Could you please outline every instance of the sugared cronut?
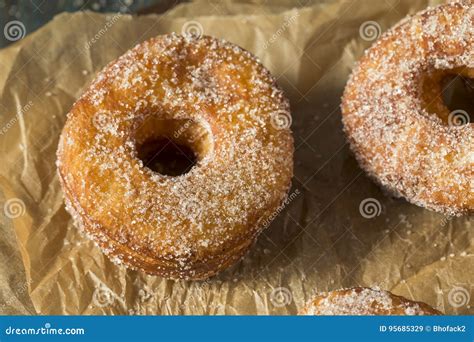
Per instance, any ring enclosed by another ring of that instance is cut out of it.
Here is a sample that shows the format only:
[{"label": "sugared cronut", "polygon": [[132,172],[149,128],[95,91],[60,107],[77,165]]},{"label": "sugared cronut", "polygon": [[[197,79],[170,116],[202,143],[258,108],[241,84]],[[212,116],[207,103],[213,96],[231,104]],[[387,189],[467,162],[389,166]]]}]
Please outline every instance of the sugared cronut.
[{"label": "sugared cronut", "polygon": [[467,111],[448,108],[443,102],[442,85],[447,76],[460,75],[466,78],[474,78],[474,3],[470,1],[459,1],[428,9],[405,19],[383,35],[364,55],[355,68],[347,84],[342,101],[342,107],[344,128],[351,146],[362,168],[379,183],[397,195],[402,196],[413,203],[442,213],[459,215],[474,212],[474,125]]},{"label": "sugared cronut", "polygon": [[[62,133],[58,150],[58,170],[68,209],[75,221],[114,261],[150,273],[172,278],[201,279],[216,274],[241,258],[264,227],[267,220],[285,199],[293,173],[293,140],[289,126],[291,120],[288,102],[270,74],[250,53],[231,43],[210,37],[184,36],[169,34],[146,40],[104,68],[71,110]],[[141,147],[147,140],[166,138],[167,143],[192,149],[196,157],[196,163],[187,173],[172,176],[153,171],[139,156]]]}]

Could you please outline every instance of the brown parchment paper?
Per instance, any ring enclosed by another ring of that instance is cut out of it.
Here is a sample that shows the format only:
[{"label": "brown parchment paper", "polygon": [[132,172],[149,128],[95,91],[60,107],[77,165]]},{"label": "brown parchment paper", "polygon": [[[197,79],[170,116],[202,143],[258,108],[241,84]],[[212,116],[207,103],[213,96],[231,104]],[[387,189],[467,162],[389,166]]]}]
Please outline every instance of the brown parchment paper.
[{"label": "brown parchment paper", "polygon": [[[0,311],[9,314],[295,314],[309,298],[317,292],[352,286],[377,286],[412,299],[424,301],[449,314],[474,314],[474,236],[469,217],[451,219],[390,197],[364,175],[354,160],[341,130],[340,97],[353,63],[371,43],[372,38],[361,35],[360,29],[364,23],[373,21],[384,31],[407,14],[424,8],[430,3],[426,0],[362,1],[317,1],[296,9],[281,0],[272,5],[203,3],[182,5],[161,16],[100,15],[89,12],[59,15],[48,24],[0,53],[0,140],[1,152],[0,175],[0,268]],[[89,241],[78,233],[65,209],[55,169],[55,154],[59,135],[70,107],[101,68],[139,42],[156,35],[189,27],[190,22],[201,26],[205,34],[225,38],[253,52],[275,75],[291,101],[295,142],[295,175],[289,203],[240,263],[209,281],[192,282],[167,280],[114,265]],[[360,205],[366,198],[375,203],[377,215],[361,214]]]}]

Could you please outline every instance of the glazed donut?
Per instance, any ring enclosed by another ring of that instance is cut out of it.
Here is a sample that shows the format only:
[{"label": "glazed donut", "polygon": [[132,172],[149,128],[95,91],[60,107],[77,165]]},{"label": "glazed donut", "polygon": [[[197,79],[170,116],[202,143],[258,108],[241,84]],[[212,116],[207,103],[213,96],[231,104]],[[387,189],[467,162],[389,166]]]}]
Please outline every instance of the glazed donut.
[{"label": "glazed donut", "polygon": [[382,186],[413,203],[432,210],[452,215],[472,213],[474,208],[474,126],[469,121],[469,114],[463,111],[450,111],[443,102],[441,80],[451,74],[474,78],[474,6],[472,1],[461,1],[430,8],[404,20],[382,36],[364,55],[355,68],[346,86],[342,101],[342,109],[344,129],[351,147],[361,167]]},{"label": "glazed donut", "polygon": [[434,309],[425,303],[412,301],[400,296],[397,296],[387,291],[368,288],[357,287],[355,288],[337,290],[317,295],[310,301],[306,305],[300,312],[301,315],[441,315],[442,313]]},{"label": "glazed donut", "polygon": [[[168,278],[203,279],[211,276],[233,264],[243,256],[286,197],[293,173],[293,140],[289,125],[291,121],[288,102],[267,69],[250,53],[231,43],[206,36],[184,36],[169,34],[144,41],[104,68],[69,112],[60,140],[57,155],[57,166],[67,208],[77,225],[114,261],[129,267]],[[162,149],[172,146],[193,151],[197,162],[186,173],[169,175],[153,171],[140,155],[149,155],[147,141]]]}]

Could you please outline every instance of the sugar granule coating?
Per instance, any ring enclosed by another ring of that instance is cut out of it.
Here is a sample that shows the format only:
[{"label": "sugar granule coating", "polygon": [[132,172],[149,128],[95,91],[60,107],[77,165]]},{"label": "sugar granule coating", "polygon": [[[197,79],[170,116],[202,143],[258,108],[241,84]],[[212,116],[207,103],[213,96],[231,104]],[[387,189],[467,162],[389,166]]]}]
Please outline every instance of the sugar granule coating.
[{"label": "sugar granule coating", "polygon": [[326,293],[322,293],[316,296],[306,304],[300,313],[302,315],[438,315],[442,314],[425,303],[412,301],[400,296],[397,296],[387,291],[376,289],[357,287],[356,288],[336,290]]},{"label": "sugar granule coating", "polygon": [[471,214],[474,208],[474,123],[458,125],[453,115],[443,102],[441,80],[447,76],[459,74],[469,78],[474,78],[474,7],[472,1],[458,1],[426,10],[405,19],[383,35],[364,55],[355,68],[346,86],[342,102],[344,128],[351,146],[361,167],[380,184],[394,193],[417,205],[450,215]]},{"label": "sugar granule coating", "polygon": [[[290,129],[275,124],[275,115],[290,117],[289,103],[271,75],[252,54],[231,43],[206,36],[199,37],[168,34],[141,43],[104,68],[70,111],[59,142],[57,165],[67,207],[77,225],[115,262],[150,273],[170,278],[203,279],[213,275],[234,263],[242,257],[262,230],[266,221],[285,199],[293,173],[293,140]],[[163,175],[149,169],[137,156],[137,147],[147,139],[163,135],[179,143],[190,145],[197,155],[197,164],[187,173],[175,177]]]}]

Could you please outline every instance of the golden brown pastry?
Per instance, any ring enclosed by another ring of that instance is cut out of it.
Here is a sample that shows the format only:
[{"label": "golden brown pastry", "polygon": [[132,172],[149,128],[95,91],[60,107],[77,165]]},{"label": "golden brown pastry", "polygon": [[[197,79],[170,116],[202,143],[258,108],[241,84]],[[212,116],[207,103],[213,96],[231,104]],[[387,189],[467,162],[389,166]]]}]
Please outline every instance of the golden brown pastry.
[{"label": "golden brown pastry", "polygon": [[474,5],[472,1],[459,1],[428,9],[405,19],[386,33],[367,51],[353,71],[344,93],[342,107],[344,128],[352,148],[362,168],[380,184],[413,203],[443,213],[460,215],[474,212],[474,125],[468,113],[462,110],[449,110],[443,102],[441,82],[449,75],[458,75],[474,78]]},{"label": "golden brown pastry", "polygon": [[337,290],[320,294],[313,298],[303,309],[300,314],[305,315],[440,315],[442,314],[425,303],[412,301],[400,296],[397,296],[387,291],[359,287],[354,288]]},{"label": "golden brown pastry", "polygon": [[[57,166],[68,209],[77,224],[114,261],[145,272],[171,278],[202,279],[213,275],[239,260],[252,244],[287,195],[293,172],[293,140],[289,126],[291,120],[288,102],[270,74],[252,54],[231,43],[206,36],[199,37],[168,34],[145,41],[105,67],[70,111],[60,139]],[[184,155],[194,154],[195,165],[182,174],[166,174],[150,169],[157,154],[174,146]]]}]

